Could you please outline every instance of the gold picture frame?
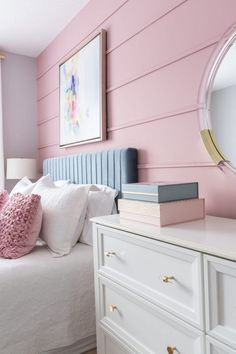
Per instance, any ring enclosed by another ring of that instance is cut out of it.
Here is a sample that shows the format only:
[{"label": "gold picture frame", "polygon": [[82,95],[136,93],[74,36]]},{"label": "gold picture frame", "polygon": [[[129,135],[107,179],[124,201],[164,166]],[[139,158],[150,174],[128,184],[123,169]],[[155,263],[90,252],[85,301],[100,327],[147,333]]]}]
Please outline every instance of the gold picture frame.
[{"label": "gold picture frame", "polygon": [[107,136],[106,99],[106,31],[103,29],[91,39],[76,52],[59,65],[59,109],[60,113],[59,120],[59,146],[62,148],[106,140]]}]

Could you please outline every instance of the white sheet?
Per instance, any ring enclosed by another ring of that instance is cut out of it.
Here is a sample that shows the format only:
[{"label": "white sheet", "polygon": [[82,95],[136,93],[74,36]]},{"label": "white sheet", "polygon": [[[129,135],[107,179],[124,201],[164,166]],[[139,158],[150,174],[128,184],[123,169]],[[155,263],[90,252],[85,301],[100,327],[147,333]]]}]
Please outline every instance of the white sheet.
[{"label": "white sheet", "polygon": [[92,247],[78,243],[73,249],[72,253],[66,256],[58,258],[53,257],[45,246],[37,246],[31,254],[16,260],[7,260],[0,258],[0,354],[37,354],[52,349],[69,345],[83,338],[95,334],[95,315]]}]

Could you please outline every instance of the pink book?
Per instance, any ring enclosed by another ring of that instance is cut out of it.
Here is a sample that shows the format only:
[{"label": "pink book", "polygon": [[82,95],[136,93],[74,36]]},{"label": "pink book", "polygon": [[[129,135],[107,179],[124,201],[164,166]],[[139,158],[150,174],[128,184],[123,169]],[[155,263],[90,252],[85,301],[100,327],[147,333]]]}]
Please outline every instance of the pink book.
[{"label": "pink book", "polygon": [[160,217],[155,216],[151,216],[138,214],[131,212],[120,211],[120,217],[123,218],[135,221],[151,224],[159,226],[165,226],[185,222],[201,219],[205,217],[205,199],[190,199],[188,200],[184,200],[172,202],[161,203],[159,204],[160,208]]}]

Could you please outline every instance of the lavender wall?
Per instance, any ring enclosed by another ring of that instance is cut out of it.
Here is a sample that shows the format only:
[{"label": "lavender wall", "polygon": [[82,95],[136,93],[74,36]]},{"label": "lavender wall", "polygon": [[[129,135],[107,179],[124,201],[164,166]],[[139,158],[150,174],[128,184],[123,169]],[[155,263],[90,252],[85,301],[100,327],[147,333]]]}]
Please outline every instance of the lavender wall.
[{"label": "lavender wall", "polygon": [[[6,53],[6,58],[2,62],[2,77],[3,99],[3,120],[4,142],[4,150],[5,158],[14,157],[37,157],[37,151],[37,95],[36,74],[37,72],[36,59],[34,58],[14,54],[10,53]],[[16,181],[12,181],[8,180],[5,185],[9,191]]]},{"label": "lavender wall", "polygon": [[[201,82],[208,64],[223,34],[235,21],[236,0],[164,0],[99,0],[91,0],[88,4],[38,58],[38,118],[39,140],[39,161],[52,156],[122,146],[131,146],[139,149],[139,179],[151,181],[155,180],[178,181],[200,181],[200,195],[206,198],[207,214],[236,217],[236,175],[228,170],[215,166],[205,149],[200,136],[200,117],[204,102],[200,93]],[[58,65],[81,46],[102,27],[107,31],[107,71],[108,141],[101,143],[97,143],[59,150],[59,117],[59,84]]]}]

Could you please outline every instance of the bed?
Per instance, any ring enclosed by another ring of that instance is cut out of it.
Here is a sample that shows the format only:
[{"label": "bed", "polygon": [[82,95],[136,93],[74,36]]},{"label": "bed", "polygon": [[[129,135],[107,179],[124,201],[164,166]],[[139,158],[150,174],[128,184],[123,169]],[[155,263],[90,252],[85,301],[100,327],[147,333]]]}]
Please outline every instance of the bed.
[{"label": "bed", "polygon": [[[79,354],[96,347],[95,328],[95,315],[93,273],[93,247],[78,242],[70,254],[64,257],[53,257],[45,245],[39,242],[31,253],[19,259],[11,260],[0,258],[0,309],[1,313],[0,320],[0,354]],[[137,182],[137,153],[136,149],[126,148],[70,156],[51,158],[44,161],[43,168],[44,174],[51,174],[54,180],[68,179],[75,183],[92,184],[103,184],[116,189],[121,193],[121,183]]]}]

